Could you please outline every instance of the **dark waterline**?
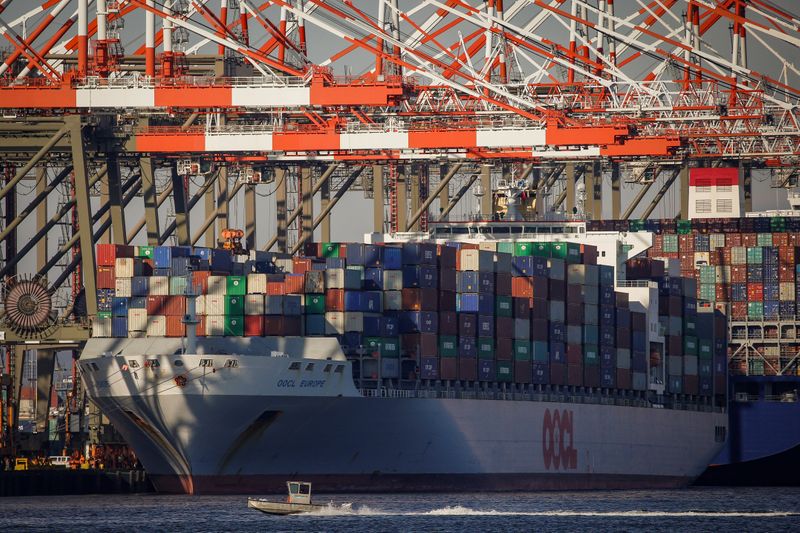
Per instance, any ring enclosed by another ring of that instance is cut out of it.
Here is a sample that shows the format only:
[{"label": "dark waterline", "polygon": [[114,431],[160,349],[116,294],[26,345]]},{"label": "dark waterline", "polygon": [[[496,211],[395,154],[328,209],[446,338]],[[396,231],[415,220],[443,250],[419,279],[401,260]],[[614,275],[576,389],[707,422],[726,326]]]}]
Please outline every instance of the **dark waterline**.
[{"label": "dark waterline", "polygon": [[388,531],[671,531],[733,531],[784,532],[800,530],[800,488],[696,488],[676,491],[600,491],[559,493],[445,494],[315,495],[315,503],[332,502],[325,511],[311,515],[274,517],[246,508],[246,496],[179,496],[150,494],[53,497],[25,497],[0,499],[0,531],[88,532],[93,531],[215,532],[225,531],[346,531],[350,533]]}]

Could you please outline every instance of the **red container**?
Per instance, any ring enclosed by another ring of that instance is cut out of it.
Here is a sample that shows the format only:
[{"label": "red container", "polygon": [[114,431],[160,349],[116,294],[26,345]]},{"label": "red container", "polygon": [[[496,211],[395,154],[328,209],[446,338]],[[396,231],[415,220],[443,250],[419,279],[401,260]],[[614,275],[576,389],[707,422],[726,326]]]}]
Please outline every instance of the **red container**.
[{"label": "red container", "polygon": [[683,392],[686,394],[695,394],[695,395],[699,393],[699,383],[698,376],[694,375],[683,375]]},{"label": "red container", "polygon": [[731,312],[732,318],[743,319],[747,318],[748,313],[748,309],[747,302],[731,302]]},{"label": "red container", "polygon": [[115,266],[116,258],[130,258],[134,256],[134,247],[126,245],[106,244],[97,244],[96,249],[96,264],[99,266]]},{"label": "red container", "polygon": [[285,294],[304,294],[305,290],[305,275],[293,275],[291,276],[286,276],[284,282],[284,288]]},{"label": "red container", "polygon": [[264,336],[264,321],[262,316],[258,315],[246,315],[244,318],[244,336]]},{"label": "red container", "polygon": [[753,247],[758,246],[757,234],[753,233],[746,233],[742,235],[742,246],[749,247]]},{"label": "red container", "polygon": [[301,316],[266,315],[264,317],[264,335],[287,336],[300,336],[302,331]]},{"label": "red container", "polygon": [[186,337],[186,328],[184,323],[182,322],[183,316],[166,316],[166,337]]},{"label": "red container", "polygon": [[630,369],[619,369],[619,367],[616,371],[616,384],[617,388],[622,389],[631,389],[632,385],[632,375]]},{"label": "red container", "polygon": [[272,275],[268,277],[267,286],[267,295],[282,295],[286,294],[285,289],[285,281],[284,283],[285,276],[281,275]]},{"label": "red container", "polygon": [[495,294],[499,296],[512,296],[512,290],[513,278],[509,272],[498,272],[495,276]]},{"label": "red container", "polygon": [[198,294],[207,294],[208,290],[208,279],[212,273],[209,271],[192,271],[192,283],[195,290],[198,291]]},{"label": "red container", "polygon": [[478,362],[477,358],[459,358],[457,359],[452,359],[458,361],[458,367],[459,379],[469,381],[477,381],[477,366]]},{"label": "red container", "polygon": [[440,311],[456,312],[457,308],[457,297],[455,291],[448,291],[438,290],[438,305]]},{"label": "red container", "polygon": [[589,387],[599,387],[601,379],[600,365],[586,365],[584,368],[583,385]]},{"label": "red container", "polygon": [[583,386],[583,364],[576,365],[568,364],[567,367],[567,385],[572,386]]},{"label": "red container", "polygon": [[583,304],[582,285],[568,284],[566,290],[566,300],[568,304]]},{"label": "red container", "polygon": [[548,299],[552,300],[561,301],[566,301],[566,282],[563,280],[549,279],[548,284]]},{"label": "red container", "polygon": [[293,257],[293,274],[304,274],[312,269],[312,260],[307,257]]},{"label": "red container", "polygon": [[583,261],[583,264],[592,265],[596,265],[597,263],[598,254],[597,247],[591,245],[587,245],[581,244],[580,247]]},{"label": "red container", "polygon": [[[509,317],[497,317],[495,327],[495,336],[499,339],[511,339],[513,334],[513,318]],[[440,326],[440,333],[441,331],[441,324]]]},{"label": "red container", "polygon": [[495,347],[495,358],[498,360],[513,360],[513,340],[509,338],[501,337],[495,339],[496,344]]},{"label": "red container", "polygon": [[715,284],[715,296],[716,300],[722,302],[726,302],[730,300],[730,285],[726,284]]},{"label": "red container", "polygon": [[530,300],[531,308],[531,318],[549,318],[549,301],[545,299],[538,298],[534,298]]},{"label": "red container", "polygon": [[401,353],[404,357],[408,357],[418,359],[421,357],[434,357],[438,356],[438,338],[437,334],[427,333],[419,333],[415,334],[401,334]]},{"label": "red container", "polygon": [[196,335],[202,337],[206,336],[206,316],[202,315],[197,317],[198,323],[196,327]]},{"label": "red container", "polygon": [[731,283],[747,283],[747,266],[736,265],[731,267]]},{"label": "red container", "polygon": [[445,358],[440,358],[440,375],[441,379],[446,380],[454,380],[458,379],[458,358],[452,358],[449,357]]},{"label": "red container", "polygon": [[438,306],[439,294],[438,289],[426,288],[402,288],[402,306],[404,310],[411,311],[436,311]]},{"label": "red container", "polygon": [[566,308],[566,312],[565,321],[568,325],[583,325],[584,310],[582,304],[567,304]]},{"label": "red container", "polygon": [[115,268],[112,266],[98,266],[97,269],[96,283],[97,289],[115,289],[116,285],[115,280]]},{"label": "red container", "polygon": [[566,344],[566,353],[567,363],[571,365],[582,364],[583,357],[583,353],[582,346],[578,344]]},{"label": "red container", "polygon": [[164,309],[167,316],[179,316],[181,317],[186,314],[186,297],[174,295],[165,297]]},{"label": "red container", "polygon": [[529,323],[531,324],[530,333],[530,339],[533,341],[540,341],[547,342],[549,335],[549,328],[550,324],[547,319],[535,318]]},{"label": "red container", "polygon": [[326,311],[344,311],[344,289],[328,289],[325,293],[325,307]]},{"label": "red container", "polygon": [[147,296],[146,306],[147,314],[150,315],[162,315],[166,314],[166,296]]},{"label": "red container", "polygon": [[617,327],[616,330],[616,346],[619,348],[630,349],[631,345],[631,330],[627,328]]},{"label": "red container", "polygon": [[520,298],[533,298],[534,290],[533,282],[531,277],[512,277],[512,296]]},{"label": "red container", "polygon": [[563,363],[550,362],[550,383],[554,385],[567,385],[567,365]]},{"label": "red container", "polygon": [[527,384],[532,382],[532,369],[530,361],[514,361],[514,381],[517,383]]},{"label": "red container", "polygon": [[754,302],[755,301],[763,301],[763,283],[747,283],[747,295],[748,301]]},{"label": "red container", "polygon": [[773,246],[784,247],[789,246],[789,238],[787,233],[773,233],[772,236]]}]

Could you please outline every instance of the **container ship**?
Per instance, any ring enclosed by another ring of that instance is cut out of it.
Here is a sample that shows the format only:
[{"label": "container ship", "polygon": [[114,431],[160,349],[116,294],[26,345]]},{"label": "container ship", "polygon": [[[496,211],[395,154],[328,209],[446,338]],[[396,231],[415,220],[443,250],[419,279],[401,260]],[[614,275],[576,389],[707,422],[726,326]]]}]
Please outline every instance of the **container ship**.
[{"label": "container ship", "polygon": [[308,244],[299,258],[256,252],[245,256],[208,248],[97,245],[98,284],[102,309],[78,364],[89,394],[132,446],[160,492],[231,493],[281,491],[287,478],[303,478],[324,491],[510,490],[679,487],[692,482],[719,452],[727,436],[727,329],[725,317],[711,306],[698,306],[696,281],[658,260],[627,261],[645,252],[652,242],[637,233],[586,231],[586,222],[569,220],[528,222],[507,219],[502,222],[437,223],[427,234],[369,235],[365,243]]}]

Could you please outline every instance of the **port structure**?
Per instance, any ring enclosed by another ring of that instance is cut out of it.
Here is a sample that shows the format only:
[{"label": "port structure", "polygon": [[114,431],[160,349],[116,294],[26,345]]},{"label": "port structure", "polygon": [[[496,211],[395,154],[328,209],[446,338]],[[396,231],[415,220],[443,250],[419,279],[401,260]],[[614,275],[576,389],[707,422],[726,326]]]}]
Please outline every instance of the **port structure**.
[{"label": "port structure", "polygon": [[[373,218],[363,223],[365,232],[424,230],[429,220],[450,215],[469,198],[477,200],[471,216],[491,216],[496,185],[525,179],[541,217],[554,210],[594,218],[647,218],[670,190],[680,192],[677,216],[688,219],[688,169],[695,166],[739,166],[745,190],[745,210],[751,209],[750,172],[758,168],[773,169],[773,187],[796,186],[800,159],[800,72],[794,61],[800,42],[800,16],[768,0],[421,0],[417,2],[326,0],[53,0],[26,2],[0,0],[0,111],[1,276],[6,290],[28,288],[44,300],[66,294],[45,320],[25,327],[9,327],[9,316],[3,317],[3,445],[8,446],[24,353],[33,347],[44,368],[57,349],[78,349],[96,312],[94,243],[103,242],[218,246],[241,198],[245,248],[295,253],[319,230],[323,241],[331,241],[331,213],[347,192],[359,191],[373,202]],[[261,213],[276,223],[273,235],[257,235]],[[258,196],[274,196],[274,210],[257,210]],[[622,206],[622,186],[635,188],[634,200]],[[21,232],[35,217],[35,231]]]}]

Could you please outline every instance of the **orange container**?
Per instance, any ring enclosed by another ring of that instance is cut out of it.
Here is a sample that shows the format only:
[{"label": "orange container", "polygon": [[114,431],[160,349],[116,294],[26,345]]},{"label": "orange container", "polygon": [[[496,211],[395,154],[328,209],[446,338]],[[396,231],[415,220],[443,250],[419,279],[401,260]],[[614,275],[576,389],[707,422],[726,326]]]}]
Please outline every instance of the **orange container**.
[{"label": "orange container", "polygon": [[326,311],[344,311],[344,289],[328,289],[325,294],[325,307]]},{"label": "orange container", "polygon": [[186,333],[185,325],[182,321],[182,316],[166,316],[166,337],[185,337]]},{"label": "orange container", "polygon": [[200,294],[207,294],[208,284],[208,279],[212,272],[209,271],[193,271],[192,274],[192,280],[193,288]]},{"label": "orange container", "polygon": [[512,277],[512,297],[533,298],[534,295],[533,280],[529,277]]},{"label": "orange container", "polygon": [[96,285],[98,289],[115,289],[115,268],[112,266],[97,266],[97,272]]}]

